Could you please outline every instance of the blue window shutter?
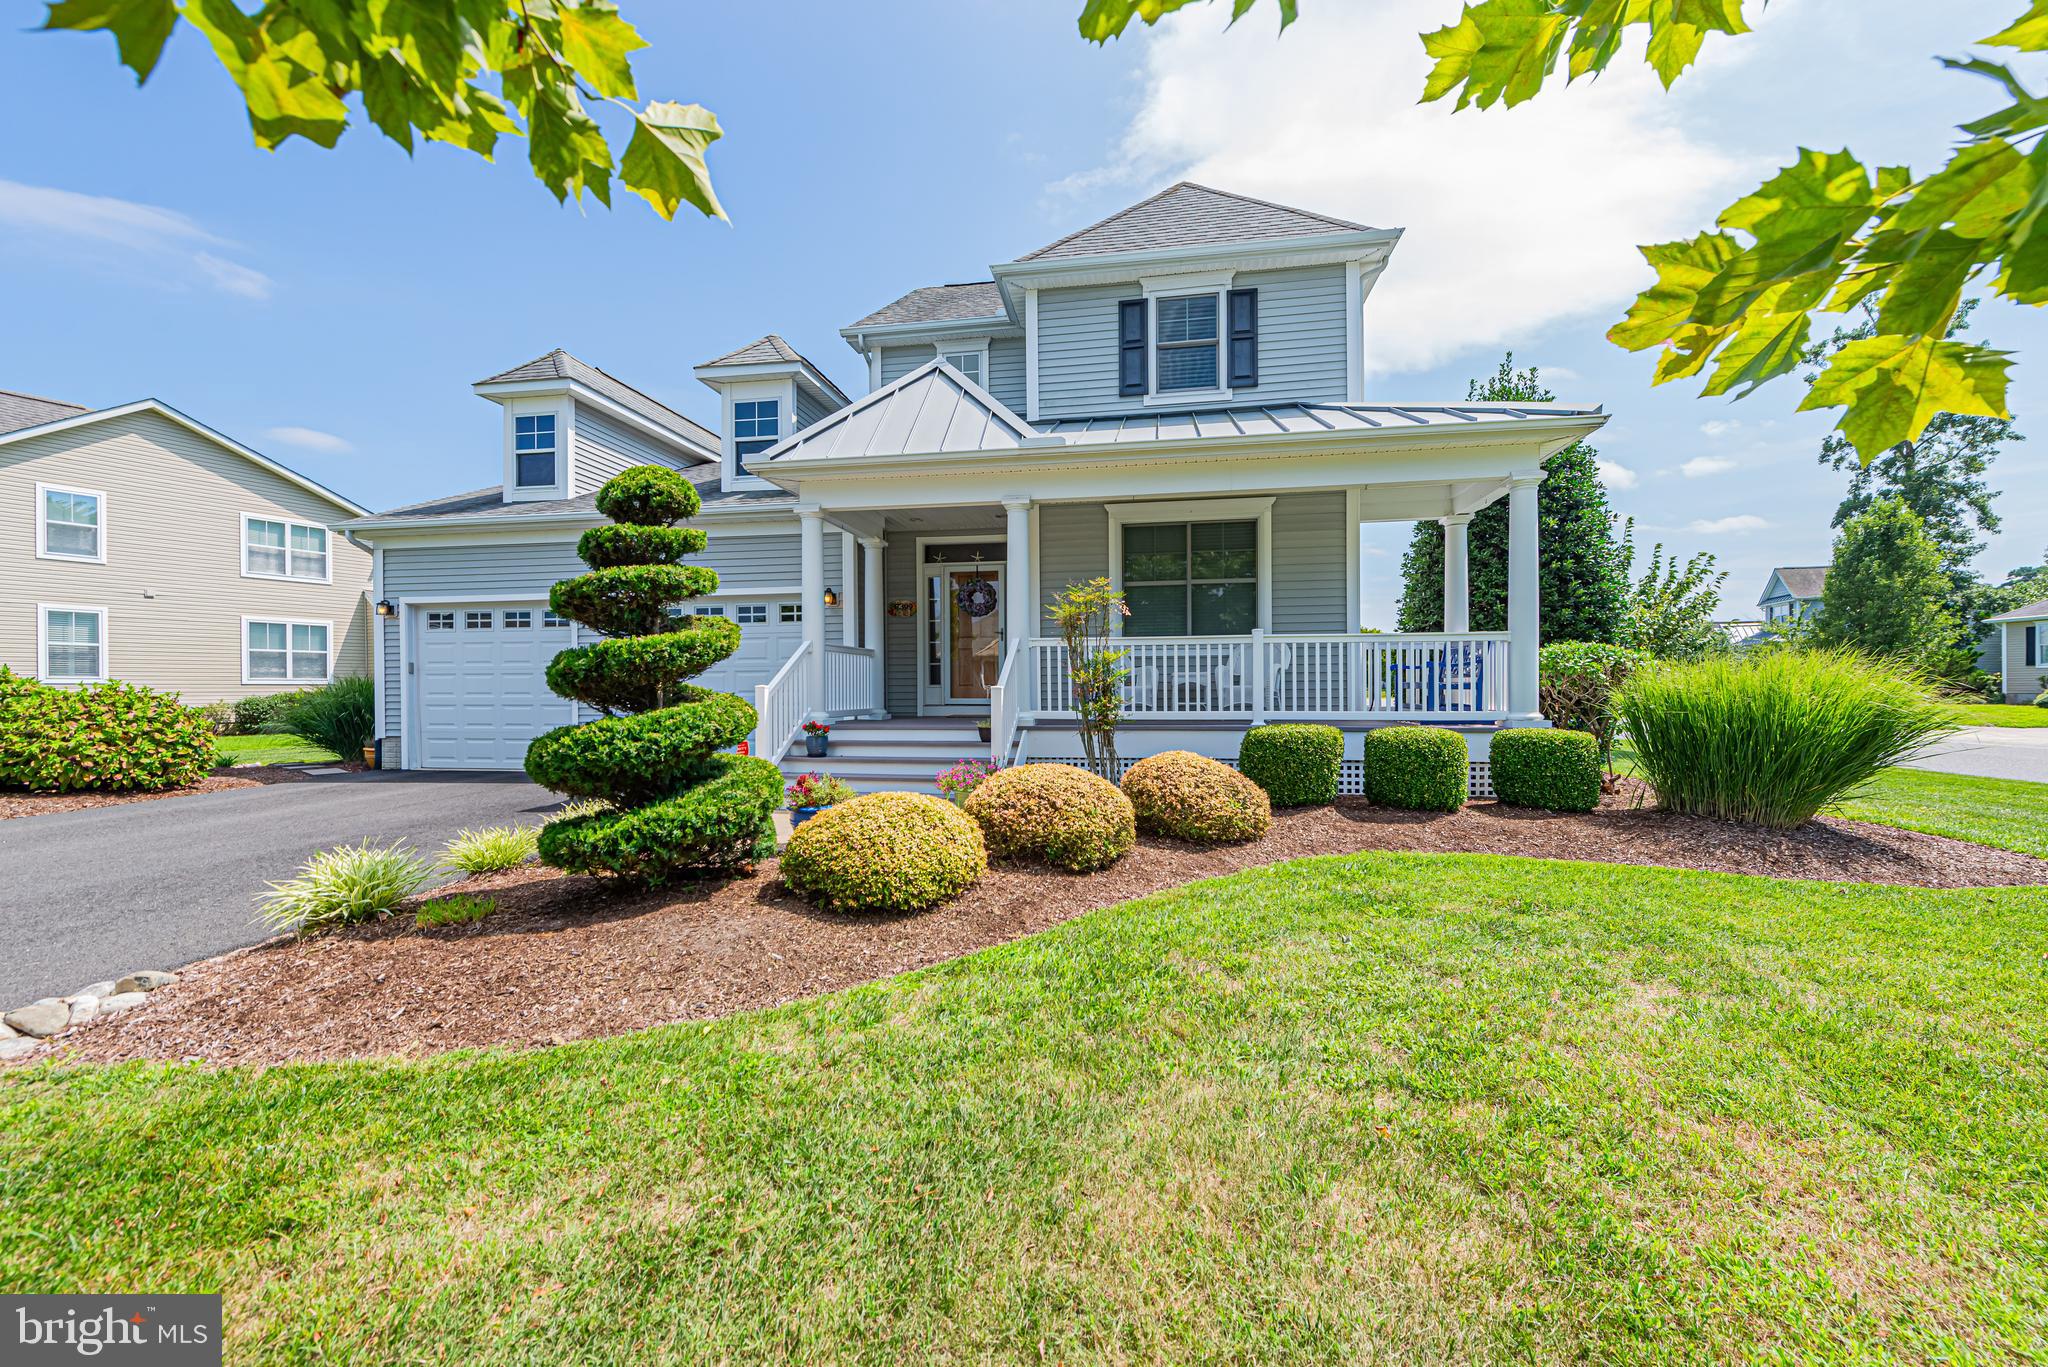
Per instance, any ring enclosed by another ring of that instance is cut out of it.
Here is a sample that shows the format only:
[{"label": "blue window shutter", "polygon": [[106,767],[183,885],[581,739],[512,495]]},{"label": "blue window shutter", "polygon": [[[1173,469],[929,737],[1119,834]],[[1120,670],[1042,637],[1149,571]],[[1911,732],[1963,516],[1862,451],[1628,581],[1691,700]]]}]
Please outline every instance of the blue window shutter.
[{"label": "blue window shutter", "polygon": [[1257,289],[1232,289],[1227,294],[1228,315],[1229,375],[1228,383],[1231,388],[1255,387],[1258,383],[1257,345]]},{"label": "blue window shutter", "polygon": [[1119,393],[1125,396],[1142,396],[1146,391],[1147,341],[1146,300],[1119,301]]},{"label": "blue window shutter", "polygon": [[2036,665],[2044,663],[2039,647],[2039,625],[2028,625],[2025,631],[2025,654],[2030,665]]}]

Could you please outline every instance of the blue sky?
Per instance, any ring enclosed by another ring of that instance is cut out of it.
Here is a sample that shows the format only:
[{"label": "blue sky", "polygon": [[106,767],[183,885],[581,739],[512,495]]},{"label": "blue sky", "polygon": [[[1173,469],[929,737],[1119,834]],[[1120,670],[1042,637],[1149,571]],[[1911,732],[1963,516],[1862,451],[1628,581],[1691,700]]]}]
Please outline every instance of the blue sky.
[{"label": "blue sky", "polygon": [[[1730,572],[1726,610],[1746,611],[1771,564],[1824,562],[1843,477],[1814,464],[1828,416],[1793,413],[1800,387],[1783,380],[1739,404],[1648,385],[1649,359],[1617,352],[1601,336],[1645,276],[1631,244],[1686,234],[1806,143],[1926,168],[1941,154],[1952,124],[1990,109],[1991,88],[1931,62],[2006,23],[2017,2],[1925,5],[1902,0],[1805,0],[1773,6],[1754,37],[1709,45],[1707,65],[1666,96],[1634,68],[1502,112],[1415,105],[1423,64],[1414,35],[1455,13],[1453,0],[1318,1],[1283,39],[1265,11],[1229,33],[1214,5],[1102,50],[1074,37],[1071,4],[924,3],[705,8],[638,1],[625,8],[654,46],[637,60],[642,94],[707,103],[728,129],[711,162],[733,222],[660,221],[640,205],[559,207],[526,171],[517,140],[497,166],[436,147],[408,157],[364,126],[329,153],[299,142],[276,154],[253,148],[237,98],[194,33],[181,32],[151,83],[138,91],[103,37],[12,32],[0,37],[0,88],[14,129],[0,166],[0,386],[99,406],[152,394],[379,508],[490,482],[500,428],[469,382],[561,345],[700,418],[714,410],[691,365],[774,329],[858,394],[866,375],[835,330],[917,284],[985,278],[987,268],[1184,176],[1409,232],[1368,309],[1369,397],[1388,400],[1454,399],[1507,348],[1550,371],[1561,398],[1603,402],[1616,416],[1597,443],[1640,541],[1715,551]],[[2040,560],[2048,534],[2048,446],[2011,446],[1995,468],[2007,528],[1982,560],[1988,574]],[[1979,311],[1978,336],[2021,353],[2011,402],[2025,432],[2048,387],[2048,318],[1994,304]],[[1367,620],[1389,626],[1403,526],[1368,536]]]}]

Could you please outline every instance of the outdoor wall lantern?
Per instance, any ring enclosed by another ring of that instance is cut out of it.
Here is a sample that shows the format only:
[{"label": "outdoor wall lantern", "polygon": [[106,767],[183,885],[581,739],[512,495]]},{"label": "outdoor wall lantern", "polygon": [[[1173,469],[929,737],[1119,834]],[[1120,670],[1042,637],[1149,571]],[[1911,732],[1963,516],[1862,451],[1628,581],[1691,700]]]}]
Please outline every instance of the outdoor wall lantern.
[{"label": "outdoor wall lantern", "polygon": [[387,618],[395,617],[397,609],[395,603],[388,599],[381,599],[375,603],[375,611],[378,616]]},{"label": "outdoor wall lantern", "polygon": [[838,607],[840,599],[837,589],[828,587],[825,591],[823,597],[823,603],[828,608]]}]

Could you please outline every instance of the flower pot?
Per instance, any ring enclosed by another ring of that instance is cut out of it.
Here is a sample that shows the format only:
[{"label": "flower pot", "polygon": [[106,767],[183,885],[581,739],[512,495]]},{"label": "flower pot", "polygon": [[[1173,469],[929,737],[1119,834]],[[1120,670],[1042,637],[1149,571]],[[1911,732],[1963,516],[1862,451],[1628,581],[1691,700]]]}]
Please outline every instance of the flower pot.
[{"label": "flower pot", "polygon": [[363,762],[367,768],[374,769],[378,768],[378,750],[376,742],[372,742],[363,746],[362,751]]},{"label": "flower pot", "polygon": [[826,809],[822,807],[804,806],[791,808],[791,824],[793,828],[802,824],[821,811]]},{"label": "flower pot", "polygon": [[806,756],[811,757],[823,757],[828,754],[829,736],[822,734],[807,734],[805,738]]},{"label": "flower pot", "polygon": [[992,739],[992,722],[980,722],[977,726],[980,742],[989,743]]}]

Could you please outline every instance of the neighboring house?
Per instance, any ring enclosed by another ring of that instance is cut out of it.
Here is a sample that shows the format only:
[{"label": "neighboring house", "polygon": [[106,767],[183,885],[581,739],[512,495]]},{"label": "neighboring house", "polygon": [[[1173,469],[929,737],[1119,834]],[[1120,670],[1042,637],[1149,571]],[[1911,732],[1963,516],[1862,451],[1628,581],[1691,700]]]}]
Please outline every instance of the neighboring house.
[{"label": "neighboring house", "polygon": [[2048,598],[1984,619],[1995,633],[1996,653],[2004,700],[2009,703],[2030,703],[2048,689]]},{"label": "neighboring house", "polygon": [[118,679],[176,692],[193,704],[307,685],[368,671],[371,653],[368,613],[369,553],[332,530],[333,523],[363,514],[361,507],[153,398],[100,410],[0,391],[0,665],[58,684]]},{"label": "neighboring house", "polygon": [[1809,618],[1820,609],[1824,587],[1832,566],[1780,567],[1773,569],[1764,591],[1758,601],[1766,629],[1773,623],[1794,618]]},{"label": "neighboring house", "polygon": [[[636,460],[671,464],[698,484],[719,591],[695,610],[732,616],[743,628],[741,653],[699,680],[752,697],[761,716],[754,748],[794,768],[831,768],[859,786],[928,786],[935,771],[973,751],[1009,760],[1077,757],[1062,644],[1048,635],[1043,606],[1067,584],[1105,576],[1128,596],[1124,757],[1183,747],[1233,759],[1244,727],[1268,719],[1329,720],[1352,733],[1345,784],[1357,787],[1359,731],[1398,720],[1460,726],[1483,788],[1489,737],[1499,725],[1543,725],[1537,706],[1537,492],[1544,458],[1604,424],[1602,411],[1554,404],[1367,402],[1365,306],[1401,234],[1184,183],[992,270],[989,281],[921,287],[840,331],[866,363],[870,393],[854,400],[775,334],[695,367],[719,400],[716,432],[559,350],[473,386],[502,409],[503,464],[490,487],[344,524],[376,550],[383,762],[408,767],[518,768],[531,737],[584,714],[545,688],[544,665],[579,629],[545,612],[549,586],[579,571],[575,538],[600,519],[592,495],[613,471]],[[1426,519],[1444,526],[1446,634],[1361,634],[1359,524]],[[1510,631],[1469,631],[1465,529],[1475,511],[1502,498],[1510,502]],[[827,761],[790,757],[800,722],[840,718]]]},{"label": "neighboring house", "polygon": [[1729,620],[1710,624],[1722,634],[1730,648],[1737,651],[1749,650],[1769,638],[1762,621],[1754,620]]}]

